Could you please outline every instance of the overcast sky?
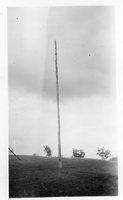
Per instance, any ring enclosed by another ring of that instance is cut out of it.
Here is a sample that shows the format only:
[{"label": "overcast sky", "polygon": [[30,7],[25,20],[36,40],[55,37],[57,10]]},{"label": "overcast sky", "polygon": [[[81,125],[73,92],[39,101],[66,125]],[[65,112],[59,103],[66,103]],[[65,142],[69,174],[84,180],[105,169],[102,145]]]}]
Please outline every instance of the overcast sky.
[{"label": "overcast sky", "polygon": [[57,121],[55,71],[54,40],[57,40],[60,93],[61,134],[62,146],[62,155],[67,156],[72,154],[72,148],[79,148],[85,150],[86,157],[95,157],[97,147],[103,147],[111,149],[114,155],[116,152],[116,141],[117,137],[116,122],[116,106],[115,97],[116,93],[115,74],[115,38],[114,31],[115,26],[114,21],[114,8],[107,6],[82,6],[78,7],[59,7],[43,8],[37,7],[8,8],[8,60],[9,82],[9,141],[10,147],[13,147],[13,142],[15,139],[17,154],[29,154],[38,153],[43,156],[43,145],[49,145],[53,150],[53,154],[57,156]]}]

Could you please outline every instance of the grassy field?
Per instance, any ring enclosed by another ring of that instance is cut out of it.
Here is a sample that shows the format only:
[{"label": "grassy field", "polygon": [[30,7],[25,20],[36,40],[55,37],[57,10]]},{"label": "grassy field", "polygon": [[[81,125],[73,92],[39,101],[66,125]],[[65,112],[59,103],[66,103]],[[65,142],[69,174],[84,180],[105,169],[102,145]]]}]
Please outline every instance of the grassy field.
[{"label": "grassy field", "polygon": [[93,159],[81,159],[67,158],[63,158],[63,167],[60,171],[58,168],[58,162],[57,158],[48,158],[37,156],[20,156],[21,160],[17,160],[14,156],[9,156],[9,197],[45,197],[68,196],[116,196],[118,193],[118,188],[117,165],[117,161],[105,161]]}]

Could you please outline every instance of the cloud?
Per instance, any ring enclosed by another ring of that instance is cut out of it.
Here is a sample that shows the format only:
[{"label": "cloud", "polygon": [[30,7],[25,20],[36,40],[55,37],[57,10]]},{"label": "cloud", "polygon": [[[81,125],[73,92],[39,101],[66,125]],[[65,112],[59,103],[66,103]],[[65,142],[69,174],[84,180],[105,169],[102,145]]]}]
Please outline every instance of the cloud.
[{"label": "cloud", "polygon": [[[31,11],[30,8],[24,9],[20,7],[17,13],[16,8],[9,8],[8,22],[9,28],[8,36],[9,40],[9,86],[17,90],[24,90],[27,92],[41,95],[45,98],[52,99],[56,98],[54,50],[54,40],[57,39],[58,51],[59,83],[60,83],[60,94],[62,99],[78,98],[82,97],[101,96],[111,95],[114,93],[115,79],[114,39],[113,20],[113,8],[108,6],[94,7],[54,7],[44,11],[39,9],[33,8]],[[16,22],[16,15],[20,19],[20,23]],[[30,18],[33,12],[32,24],[30,22]]]},{"label": "cloud", "polygon": [[8,8],[8,50],[9,92],[9,142],[12,147],[14,137],[16,140],[17,152],[20,154],[31,154],[35,152],[40,154],[42,146],[48,143],[53,149],[57,156],[57,119],[56,98],[55,62],[54,40],[57,39],[58,55],[59,83],[60,87],[60,101],[61,126],[62,148],[63,155],[71,155],[72,148],[77,147],[83,148],[88,153],[87,157],[94,156],[97,146],[105,146],[108,148],[116,149],[115,102],[115,98],[111,98],[115,93],[115,68],[114,39],[113,8],[109,6],[85,6],[81,7],[63,7],[41,8]]}]

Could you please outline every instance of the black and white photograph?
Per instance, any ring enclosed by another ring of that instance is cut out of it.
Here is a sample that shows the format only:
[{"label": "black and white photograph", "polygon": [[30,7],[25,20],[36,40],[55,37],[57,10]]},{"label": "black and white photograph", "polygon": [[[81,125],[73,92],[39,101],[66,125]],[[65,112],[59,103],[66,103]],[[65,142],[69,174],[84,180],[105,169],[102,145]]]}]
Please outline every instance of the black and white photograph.
[{"label": "black and white photograph", "polygon": [[7,7],[7,14],[8,62],[8,142],[9,198],[77,197],[83,197],[118,196],[118,146],[116,114],[117,107],[116,100],[116,57],[115,38],[116,34],[115,21],[115,7],[110,5],[92,5],[84,6],[69,6]]}]

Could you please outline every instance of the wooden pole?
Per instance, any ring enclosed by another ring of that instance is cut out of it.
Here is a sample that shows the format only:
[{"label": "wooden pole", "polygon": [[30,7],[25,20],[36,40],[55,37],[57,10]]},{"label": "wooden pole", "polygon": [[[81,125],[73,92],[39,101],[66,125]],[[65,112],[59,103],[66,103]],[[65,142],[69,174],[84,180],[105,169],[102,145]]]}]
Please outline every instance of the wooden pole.
[{"label": "wooden pole", "polygon": [[21,160],[10,148],[8,148],[11,153],[18,159]]},{"label": "wooden pole", "polygon": [[59,168],[62,168],[62,163],[61,148],[61,140],[60,133],[61,135],[60,128],[60,115],[59,100],[59,85],[58,76],[58,72],[57,57],[57,43],[55,39],[55,63],[56,77],[56,82],[57,96],[57,110],[58,124],[58,148],[59,162]]}]

